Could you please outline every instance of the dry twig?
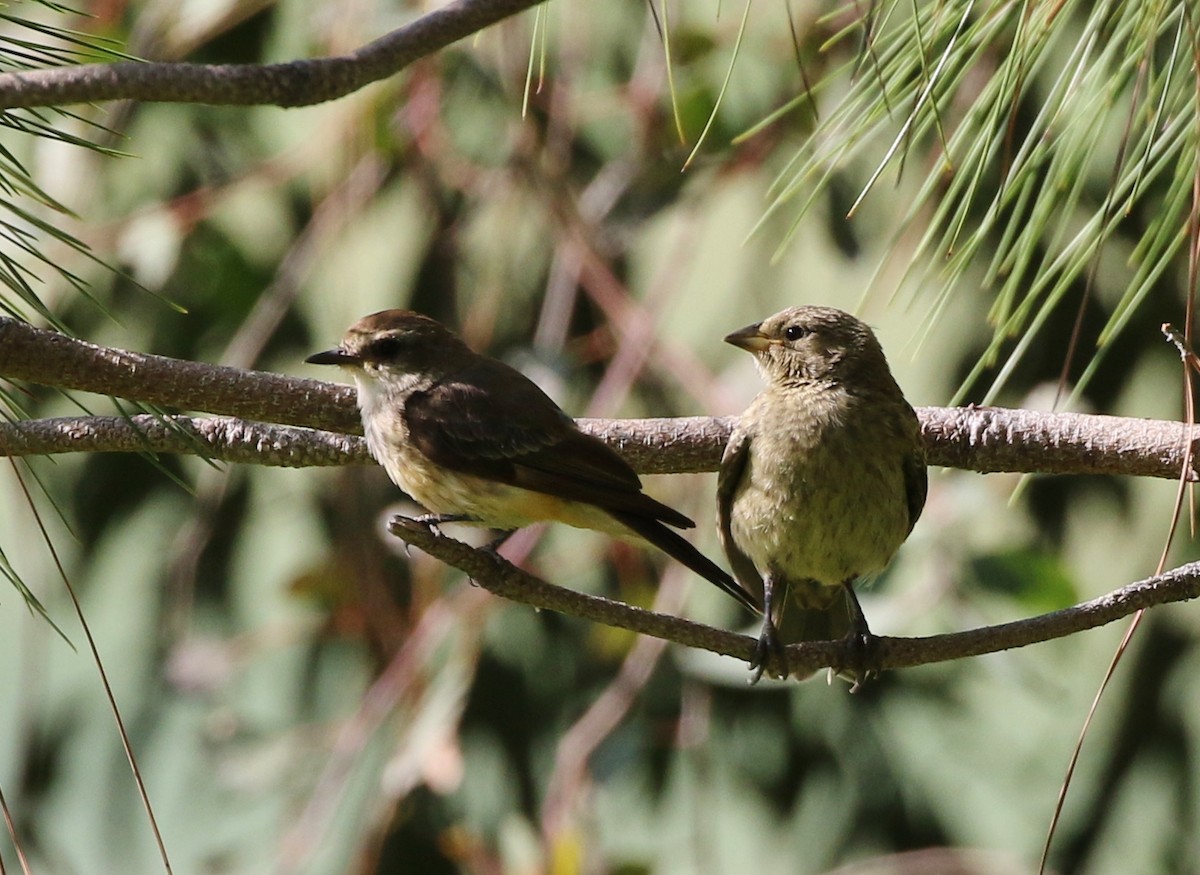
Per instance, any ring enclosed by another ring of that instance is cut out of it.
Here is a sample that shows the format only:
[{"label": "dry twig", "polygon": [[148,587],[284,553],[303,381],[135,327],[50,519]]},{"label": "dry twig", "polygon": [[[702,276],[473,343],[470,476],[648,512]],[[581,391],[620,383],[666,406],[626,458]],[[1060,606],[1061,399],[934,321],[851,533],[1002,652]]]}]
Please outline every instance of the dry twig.
[{"label": "dry twig", "polygon": [[350,94],[366,85],[395,75],[413,62],[519,12],[539,4],[543,0],[455,0],[350,53],[334,57],[297,60],[273,64],[218,64],[125,62],[71,66],[0,74],[0,109],[52,106],[126,99],[156,102],[195,103],[218,105],[273,105],[291,107],[312,105]]}]

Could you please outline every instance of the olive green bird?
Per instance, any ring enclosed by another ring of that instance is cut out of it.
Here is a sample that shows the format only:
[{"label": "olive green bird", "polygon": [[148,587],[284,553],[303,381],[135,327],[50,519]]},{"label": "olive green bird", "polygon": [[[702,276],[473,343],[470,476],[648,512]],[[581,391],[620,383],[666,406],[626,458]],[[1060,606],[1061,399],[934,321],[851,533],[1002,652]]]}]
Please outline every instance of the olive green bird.
[{"label": "olive green bird", "polygon": [[856,636],[865,641],[871,635],[852,587],[858,578],[880,572],[891,560],[919,518],[927,495],[927,472],[918,419],[892,375],[879,341],[867,325],[839,309],[806,306],[789,309],[726,336],[725,341],[752,353],[767,384],[739,420],[726,447],[720,467],[717,493],[719,537],[738,582],[752,593],[760,594],[765,616],[752,665],[756,682],[770,659],[786,643]]}]

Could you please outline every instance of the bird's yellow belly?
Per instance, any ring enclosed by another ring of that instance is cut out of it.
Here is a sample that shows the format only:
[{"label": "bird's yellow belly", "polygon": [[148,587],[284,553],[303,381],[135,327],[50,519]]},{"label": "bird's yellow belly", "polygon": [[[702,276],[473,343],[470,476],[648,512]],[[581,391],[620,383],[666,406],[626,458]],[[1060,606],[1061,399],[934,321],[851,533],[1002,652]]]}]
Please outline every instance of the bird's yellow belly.
[{"label": "bird's yellow belly", "polygon": [[517,529],[537,522],[554,521],[581,528],[593,529],[624,537],[633,534],[607,513],[594,506],[512,486],[504,483],[450,470],[434,464],[413,446],[393,447],[389,462],[382,462],[390,478],[405,492],[431,513],[470,516],[474,524],[504,530]]}]

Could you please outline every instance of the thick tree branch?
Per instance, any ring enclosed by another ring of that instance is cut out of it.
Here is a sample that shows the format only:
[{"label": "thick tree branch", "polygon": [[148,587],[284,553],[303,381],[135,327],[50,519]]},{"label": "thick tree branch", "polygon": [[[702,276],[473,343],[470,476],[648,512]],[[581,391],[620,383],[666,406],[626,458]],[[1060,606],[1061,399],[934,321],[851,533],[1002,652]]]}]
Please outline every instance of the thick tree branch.
[{"label": "thick tree branch", "polygon": [[1071,413],[1056,413],[1032,410],[969,406],[965,408],[917,408],[931,464],[983,472],[1029,472],[1053,474],[1076,474],[1085,473],[1178,478],[1186,461],[1189,465],[1187,480],[1199,480],[1195,450],[1200,428],[1179,422]]},{"label": "thick tree branch", "polygon": [[[197,363],[98,346],[0,317],[0,377],[104,394],[175,408],[347,433],[361,432],[352,388],[263,372]],[[1185,460],[1188,440],[1195,440],[1196,431],[1181,423],[1078,414],[970,407],[919,408],[930,464],[987,472],[1026,472],[1178,477]],[[56,422],[0,424],[0,455],[142,449],[148,439],[157,452],[196,453],[198,438],[211,458],[246,461],[246,442],[259,439],[275,449],[266,459],[303,459],[305,450],[292,444],[315,441],[332,448],[345,446],[347,463],[363,461],[361,442],[329,443],[332,438],[255,423],[238,426],[185,421],[192,437],[160,429],[139,440],[131,425],[109,421],[90,423],[83,419]],[[581,427],[616,447],[640,473],[679,473],[715,470],[734,418],[685,417],[636,420],[580,420]],[[1197,479],[1194,459],[1188,479]]]},{"label": "thick tree branch", "polygon": [[[863,665],[855,648],[839,642],[819,642],[791,645],[786,648],[789,673],[803,677],[828,666],[854,671],[895,669],[976,656],[1048,641],[1107,624],[1149,606],[1200,598],[1200,561],[1123,587],[1096,599],[1032,618],[961,632],[918,638],[879,637],[871,655],[872,665]],[[753,638],[552,585],[533,576],[492,553],[480,551],[404,517],[394,517],[388,529],[409,544],[466,573],[476,583],[495,594],[517,602],[626,629],[696,648],[749,661],[757,642]]]},{"label": "thick tree branch", "polygon": [[85,65],[0,74],[0,108],[35,107],[126,99],[147,101],[225,105],[274,105],[285,107],[312,105],[352,93],[370,83],[390,77],[412,63],[509,16],[539,4],[543,0],[456,0],[346,55],[273,64],[114,63]]},{"label": "thick tree branch", "polygon": [[145,403],[342,432],[361,431],[353,391],[350,387],[256,371],[186,361],[99,346],[8,318],[0,318],[0,377],[124,398]]}]

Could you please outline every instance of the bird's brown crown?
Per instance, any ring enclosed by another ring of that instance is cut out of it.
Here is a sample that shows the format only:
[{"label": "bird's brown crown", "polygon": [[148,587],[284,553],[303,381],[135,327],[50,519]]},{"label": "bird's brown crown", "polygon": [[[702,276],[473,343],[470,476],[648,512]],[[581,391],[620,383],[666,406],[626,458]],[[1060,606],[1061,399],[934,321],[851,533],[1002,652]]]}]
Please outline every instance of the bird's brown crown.
[{"label": "bird's brown crown", "polygon": [[464,354],[470,355],[469,349],[459,337],[434,319],[408,310],[392,309],[378,312],[362,318],[347,329],[340,346],[342,351],[364,365],[378,365],[391,366],[404,370],[426,367],[435,362],[452,363]]}]

